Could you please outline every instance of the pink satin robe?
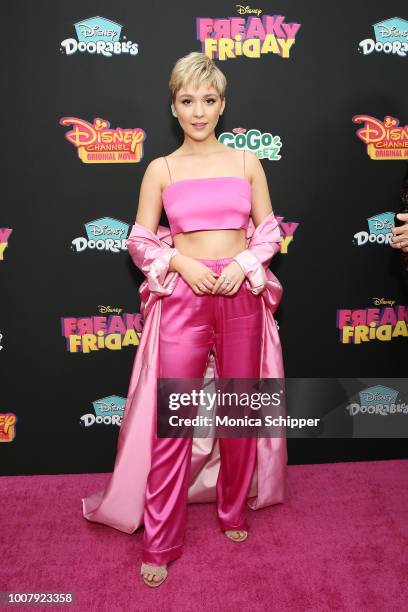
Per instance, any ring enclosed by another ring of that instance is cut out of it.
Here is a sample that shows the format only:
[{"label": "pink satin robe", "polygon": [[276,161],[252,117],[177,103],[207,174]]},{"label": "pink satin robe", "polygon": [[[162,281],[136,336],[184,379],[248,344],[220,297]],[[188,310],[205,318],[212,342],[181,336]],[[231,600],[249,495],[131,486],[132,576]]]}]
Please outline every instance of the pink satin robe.
[{"label": "pink satin robe", "polygon": [[[151,462],[151,448],[156,410],[156,393],[159,368],[158,346],[162,297],[171,294],[179,273],[168,271],[170,258],[176,254],[169,228],[159,225],[156,234],[140,224],[134,223],[127,242],[129,252],[133,260],[146,276],[139,289],[144,326],[135,358],[125,407],[118,439],[114,469],[105,488],[83,498],[83,516],[90,521],[105,524],[127,533],[132,533],[143,524],[144,505],[146,484]],[[282,296],[282,286],[268,267],[272,257],[280,248],[281,235],[274,213],[270,213],[255,229],[251,218],[246,233],[246,250],[233,257],[245,270],[247,288],[255,294],[261,293],[263,300],[263,327],[260,378],[284,378],[281,346],[274,315]],[[248,506],[254,510],[285,501],[286,491],[287,449],[285,438],[257,438],[257,461],[247,499]],[[193,438],[188,503],[214,502],[216,498],[216,482],[220,465],[219,443],[216,438]],[[210,352],[204,378],[218,377],[214,355]]]}]

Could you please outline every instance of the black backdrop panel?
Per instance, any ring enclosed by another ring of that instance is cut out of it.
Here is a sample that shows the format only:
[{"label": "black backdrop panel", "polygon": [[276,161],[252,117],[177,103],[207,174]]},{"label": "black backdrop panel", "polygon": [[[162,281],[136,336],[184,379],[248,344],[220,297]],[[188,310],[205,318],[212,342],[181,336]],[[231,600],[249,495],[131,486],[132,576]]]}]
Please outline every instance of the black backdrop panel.
[{"label": "black backdrop panel", "polygon": [[[1,474],[21,474],[108,471],[112,469],[118,432],[117,418],[125,400],[137,345],[72,353],[62,331],[72,317],[93,324],[96,318],[140,314],[138,289],[143,279],[124,249],[108,250],[107,238],[128,234],[135,218],[141,178],[150,160],[171,152],[181,144],[182,134],[170,111],[169,76],[176,59],[190,52],[203,50],[196,34],[197,17],[221,18],[237,16],[237,5],[217,1],[168,3],[86,2],[57,3],[45,0],[35,4],[15,2],[6,6],[5,24],[19,24],[17,37],[14,27],[3,28],[3,96],[6,118],[0,227],[2,232],[0,350],[2,381],[1,415],[15,415],[14,438],[1,444]],[[287,59],[270,52],[259,58],[242,56],[217,62],[227,77],[226,108],[217,128],[217,136],[236,133],[237,128],[274,136],[278,151],[248,141],[247,147],[259,155],[267,176],[274,212],[285,223],[298,224],[286,251],[276,256],[270,267],[284,286],[284,297],[277,313],[287,377],[403,377],[407,369],[407,336],[358,344],[341,342],[336,322],[339,311],[374,308],[376,299],[403,306],[407,302],[398,255],[389,246],[375,242],[358,246],[354,235],[369,228],[368,219],[399,208],[401,182],[406,171],[407,159],[373,161],[356,131],[363,126],[352,121],[353,116],[363,114],[383,121],[386,116],[396,117],[402,126],[407,123],[407,57],[376,51],[364,56],[359,41],[374,37],[374,24],[393,18],[408,19],[405,2],[361,2],[333,4],[317,1],[264,3],[261,15],[284,15],[284,22],[301,24]],[[142,129],[145,136],[138,163],[84,163],[66,135],[73,128],[59,123],[64,116],[91,123],[98,117],[109,122],[112,129]],[[289,463],[299,463],[407,457],[405,440],[289,440]],[[88,36],[93,16],[119,23],[119,41],[137,46],[137,53],[103,54],[79,50],[67,56],[62,40]],[[79,237],[86,246],[81,251],[77,247]],[[160,223],[168,224],[164,212]]]}]

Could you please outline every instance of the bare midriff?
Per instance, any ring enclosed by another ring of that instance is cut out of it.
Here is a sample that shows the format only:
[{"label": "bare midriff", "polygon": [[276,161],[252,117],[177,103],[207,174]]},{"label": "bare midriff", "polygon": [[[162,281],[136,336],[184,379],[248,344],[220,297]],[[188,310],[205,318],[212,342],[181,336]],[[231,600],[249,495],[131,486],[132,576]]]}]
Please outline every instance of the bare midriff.
[{"label": "bare midriff", "polygon": [[214,230],[194,231],[176,234],[173,237],[173,243],[175,248],[183,255],[194,258],[209,259],[220,259],[234,256],[246,249],[246,233],[245,229],[224,229],[222,230]]}]

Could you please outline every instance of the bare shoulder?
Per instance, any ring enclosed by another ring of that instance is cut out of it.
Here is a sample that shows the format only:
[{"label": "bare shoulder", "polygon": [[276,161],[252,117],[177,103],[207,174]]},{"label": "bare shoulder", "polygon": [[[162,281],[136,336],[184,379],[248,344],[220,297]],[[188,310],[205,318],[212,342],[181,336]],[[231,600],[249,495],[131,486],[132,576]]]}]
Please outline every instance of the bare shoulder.
[{"label": "bare shoulder", "polygon": [[152,185],[156,185],[160,190],[165,187],[166,179],[166,162],[164,157],[159,157],[150,161],[146,168],[143,178],[143,182]]},{"label": "bare shoulder", "polygon": [[250,182],[254,182],[258,178],[264,176],[264,172],[263,167],[257,155],[253,152],[245,149],[245,161],[246,175]]},{"label": "bare shoulder", "polygon": [[162,199],[162,190],[165,179],[165,160],[162,158],[155,158],[147,165],[141,182],[139,194],[139,199],[136,218],[136,222],[147,227],[155,232],[159,223],[163,206]]}]

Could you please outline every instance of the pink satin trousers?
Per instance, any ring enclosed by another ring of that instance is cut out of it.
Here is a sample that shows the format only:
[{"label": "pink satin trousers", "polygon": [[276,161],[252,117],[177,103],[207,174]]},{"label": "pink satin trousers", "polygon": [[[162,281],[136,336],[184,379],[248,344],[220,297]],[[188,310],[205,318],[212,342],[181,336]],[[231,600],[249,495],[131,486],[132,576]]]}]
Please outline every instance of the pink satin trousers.
[{"label": "pink satin trousers", "polygon": [[[213,348],[219,377],[244,378],[259,378],[260,367],[262,324],[262,296],[254,294],[245,287],[245,278],[238,292],[233,295],[212,294],[196,295],[180,275],[172,294],[163,298],[160,327],[159,350],[160,378],[203,378],[209,350]],[[192,445],[192,438],[157,438],[155,426],[152,453],[152,461],[146,487],[144,517],[143,562],[162,566],[182,555],[187,516],[187,500],[190,472]],[[257,438],[220,438],[220,469],[216,485],[218,519],[222,530],[239,529],[249,530],[246,515],[246,501],[256,462]],[[232,261],[232,257],[218,259],[196,259],[219,274]]]}]

